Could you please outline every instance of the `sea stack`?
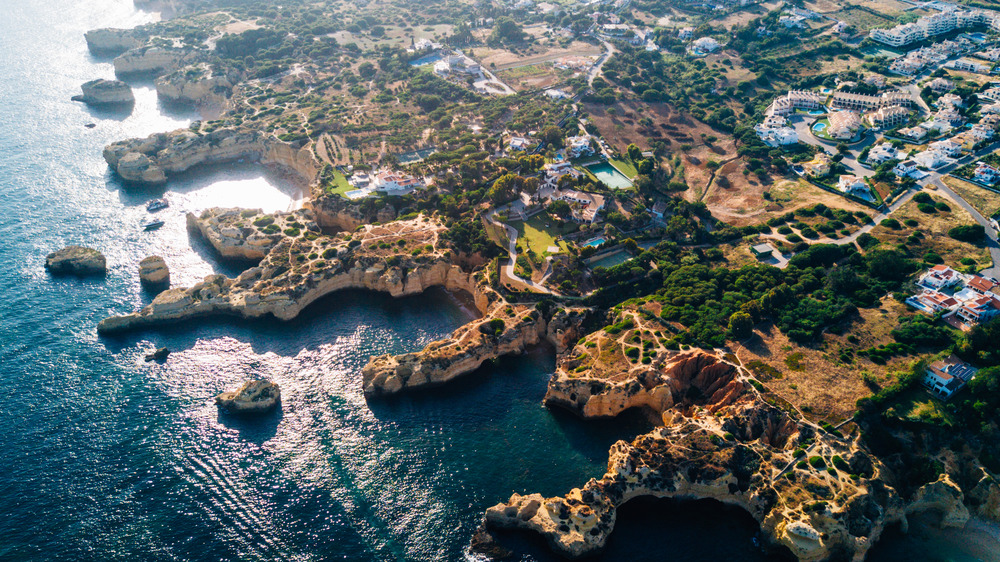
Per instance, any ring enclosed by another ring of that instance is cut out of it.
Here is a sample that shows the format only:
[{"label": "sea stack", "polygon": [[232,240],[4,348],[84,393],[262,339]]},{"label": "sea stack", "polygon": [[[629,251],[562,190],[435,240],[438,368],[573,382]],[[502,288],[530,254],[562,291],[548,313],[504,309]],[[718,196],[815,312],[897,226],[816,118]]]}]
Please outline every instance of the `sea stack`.
[{"label": "sea stack", "polygon": [[261,414],[271,410],[280,403],[280,389],[277,384],[264,380],[253,380],[245,383],[237,390],[224,392],[216,396],[216,404],[232,413],[241,414]]},{"label": "sea stack", "polygon": [[77,275],[81,276],[106,274],[106,257],[95,249],[73,245],[49,254],[46,258],[45,268],[55,275]]},{"label": "sea stack", "polygon": [[135,100],[132,90],[126,83],[116,80],[97,79],[84,83],[81,87],[83,94],[71,97],[73,100],[83,102],[89,105],[129,105],[134,104]]},{"label": "sea stack", "polygon": [[170,283],[169,270],[164,258],[160,256],[148,256],[141,261],[139,265],[139,277],[142,284],[146,289],[158,292],[168,287]]}]

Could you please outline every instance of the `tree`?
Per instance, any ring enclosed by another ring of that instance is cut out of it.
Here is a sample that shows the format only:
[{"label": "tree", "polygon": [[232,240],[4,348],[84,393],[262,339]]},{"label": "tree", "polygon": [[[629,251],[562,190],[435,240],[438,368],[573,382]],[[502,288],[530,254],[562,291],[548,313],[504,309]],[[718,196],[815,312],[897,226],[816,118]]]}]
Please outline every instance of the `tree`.
[{"label": "tree", "polygon": [[359,66],[358,71],[359,76],[366,79],[371,78],[376,74],[376,69],[374,65],[370,62],[366,61]]},{"label": "tree", "polygon": [[641,159],[642,155],[642,151],[637,145],[633,144],[629,144],[627,147],[627,153],[629,160],[633,162],[637,162]]},{"label": "tree", "polygon": [[519,24],[509,17],[504,16],[496,19],[494,27],[490,35],[487,40],[488,44],[495,46],[497,45],[518,43],[524,40],[524,34],[523,30]]},{"label": "tree", "polygon": [[739,311],[732,314],[729,319],[728,328],[733,338],[738,341],[744,340],[751,336],[753,332],[753,327],[754,323],[752,317],[746,312]]},{"label": "tree", "polygon": [[566,201],[560,200],[556,200],[551,203],[548,207],[548,211],[553,214],[562,218],[566,218],[570,215],[571,211],[571,207]]},{"label": "tree", "polygon": [[516,191],[521,189],[524,183],[524,178],[514,174],[505,174],[496,180],[488,193],[488,197],[495,203],[503,203],[513,199]]},{"label": "tree", "polygon": [[951,228],[947,234],[952,238],[973,244],[978,244],[983,242],[986,236],[985,229],[982,225],[976,224],[970,225],[962,225]]}]

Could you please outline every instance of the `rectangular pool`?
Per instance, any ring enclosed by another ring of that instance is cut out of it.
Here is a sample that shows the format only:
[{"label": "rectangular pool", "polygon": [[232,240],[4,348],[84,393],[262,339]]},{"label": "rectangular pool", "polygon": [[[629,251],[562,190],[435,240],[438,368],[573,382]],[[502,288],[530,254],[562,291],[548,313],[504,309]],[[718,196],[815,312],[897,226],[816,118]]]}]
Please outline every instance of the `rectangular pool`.
[{"label": "rectangular pool", "polygon": [[596,178],[612,189],[622,189],[632,187],[633,183],[614,167],[609,163],[606,162],[587,166],[587,170],[591,172]]},{"label": "rectangular pool", "polygon": [[594,238],[589,240],[582,245],[585,247],[597,247],[606,242],[606,239],[602,237]]}]

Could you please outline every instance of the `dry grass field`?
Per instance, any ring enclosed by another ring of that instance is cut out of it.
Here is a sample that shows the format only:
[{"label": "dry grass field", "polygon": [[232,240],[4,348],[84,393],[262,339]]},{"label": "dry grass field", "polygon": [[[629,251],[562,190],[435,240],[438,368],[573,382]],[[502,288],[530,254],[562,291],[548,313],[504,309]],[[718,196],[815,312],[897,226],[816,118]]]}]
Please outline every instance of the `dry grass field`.
[{"label": "dry grass field", "polygon": [[994,215],[1000,211],[1000,193],[991,191],[974,184],[949,176],[943,179],[944,183],[964,199],[984,216],[989,217]]}]

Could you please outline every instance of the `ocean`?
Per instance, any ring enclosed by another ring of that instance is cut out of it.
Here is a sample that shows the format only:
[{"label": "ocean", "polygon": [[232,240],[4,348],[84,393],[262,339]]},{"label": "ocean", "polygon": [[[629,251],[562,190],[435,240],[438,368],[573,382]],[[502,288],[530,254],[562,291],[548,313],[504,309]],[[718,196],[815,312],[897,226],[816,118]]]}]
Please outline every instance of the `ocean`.
[{"label": "ocean", "polygon": [[[402,300],[365,292],[334,294],[316,303],[294,322],[215,320],[104,339],[94,328],[103,317],[136,310],[152,299],[138,284],[137,262],[151,253],[166,257],[174,285],[192,284],[211,272],[238,275],[241,265],[221,262],[208,246],[186,234],[183,213],[217,205],[286,210],[301,205],[302,189],[279,174],[248,164],[213,167],[175,178],[163,189],[134,189],[119,184],[100,155],[104,144],[185,126],[200,117],[190,109],[160,106],[150,80],[131,81],[138,101],[132,111],[95,110],[69,100],[88,79],[114,77],[110,60],[88,54],[82,33],[96,27],[129,27],[157,19],[124,0],[26,0],[7,3],[0,15],[0,261],[0,444],[0,560],[461,560],[486,508],[517,493],[562,494],[604,473],[609,445],[649,429],[639,414],[612,421],[585,421],[540,405],[554,362],[552,350],[541,347],[521,357],[501,360],[450,386],[397,398],[367,402],[360,391],[360,370],[370,355],[416,350],[474,318],[463,299],[440,291]],[[709,502],[649,501],[625,506],[603,560],[765,560],[751,543],[757,527],[746,513]],[[282,385],[283,409],[256,421],[219,414],[212,396],[251,377],[267,377]],[[105,279],[52,278],[43,270],[44,255],[69,243],[93,246],[108,256],[109,272]],[[554,560],[539,539],[514,532],[505,538],[520,560]],[[145,203],[163,195],[171,201],[162,230],[144,233]],[[142,356],[159,345],[174,350],[164,365],[145,363]]]}]

